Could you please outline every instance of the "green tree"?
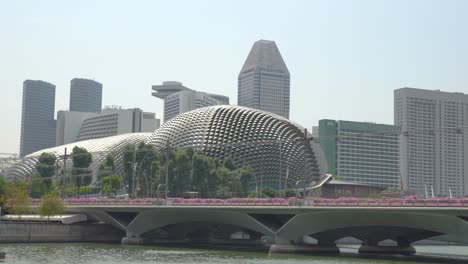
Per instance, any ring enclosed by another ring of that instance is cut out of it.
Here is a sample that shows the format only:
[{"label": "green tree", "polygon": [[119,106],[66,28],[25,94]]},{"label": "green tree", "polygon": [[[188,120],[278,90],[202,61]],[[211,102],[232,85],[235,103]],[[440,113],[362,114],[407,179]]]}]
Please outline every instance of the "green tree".
[{"label": "green tree", "polygon": [[208,198],[212,198],[216,197],[217,193],[218,179],[218,175],[217,170],[220,166],[219,167],[220,163],[218,159],[207,157],[208,159],[209,174],[207,176]]},{"label": "green tree", "polygon": [[217,191],[217,196],[220,198],[228,198],[232,196],[242,196],[243,190],[242,185],[236,171],[231,171],[227,168],[222,166],[218,168],[216,172],[218,180]]},{"label": "green tree", "polygon": [[157,194],[158,188],[160,186],[159,191],[161,191],[161,187],[165,180],[165,175],[161,173],[163,173],[163,167],[164,165],[163,156],[161,152],[155,152],[156,155],[156,159],[152,162],[149,176],[150,184],[150,196],[153,197]]},{"label": "green tree", "polygon": [[258,199],[259,198],[269,198],[268,196],[263,193],[259,192],[261,191],[259,189],[257,194],[257,191],[255,190],[253,190],[249,192],[247,197],[250,198],[256,198],[258,194]]},{"label": "green tree", "polygon": [[116,195],[116,193],[120,186],[120,178],[118,175],[112,174],[101,179],[102,187],[102,192],[109,197],[115,197]]},{"label": "green tree", "polygon": [[295,190],[291,189],[287,189],[284,191],[285,197],[296,197],[296,193]]},{"label": "green tree", "polygon": [[177,196],[183,196],[184,192],[190,190],[192,182],[191,175],[191,160],[189,156],[185,150],[177,150],[175,154],[174,171],[174,175],[171,183],[170,181],[171,193]]},{"label": "green tree", "polygon": [[253,176],[253,172],[251,166],[249,165],[245,165],[238,169],[237,170],[240,176],[239,177],[241,183],[244,191],[246,191],[248,190],[248,186],[252,183]]},{"label": "green tree", "polygon": [[186,149],[185,150],[190,159],[192,159],[193,155],[195,154],[195,150],[192,148],[190,147]]},{"label": "green tree", "polygon": [[133,184],[133,180],[132,182],[133,176],[133,167],[135,163],[134,162],[134,154],[136,154],[135,150],[136,150],[135,146],[131,144],[128,144],[125,146],[123,158],[124,176],[123,184],[127,187],[127,193],[129,193],[132,197]]},{"label": "green tree", "polygon": [[43,152],[39,157],[35,167],[40,177],[44,178],[44,183],[47,188],[47,190],[49,190],[52,184],[52,179],[51,179],[55,174],[55,167],[56,157],[54,154],[50,153]]},{"label": "green tree", "polygon": [[171,196],[175,196],[174,189],[175,179],[174,174],[175,176],[174,170],[175,172],[175,151],[171,150],[166,150],[163,155],[164,155],[163,161],[162,166],[163,164],[162,170],[162,174],[161,175],[164,179],[164,183],[166,183],[166,174],[167,172],[168,184],[168,197]]},{"label": "green tree", "polygon": [[271,188],[267,187],[266,187],[262,189],[262,193],[266,196],[272,198],[277,196],[277,191]]},{"label": "green tree", "polygon": [[204,155],[200,152],[195,152],[192,157],[192,185],[193,191],[198,192],[200,197],[208,197],[208,177],[210,173],[210,169],[209,158]]},{"label": "green tree", "polygon": [[230,156],[228,156],[224,158],[223,163],[222,165],[229,170],[231,170],[231,171],[236,169],[236,166],[235,166],[233,158]]},{"label": "green tree", "polygon": [[98,170],[97,180],[99,181],[104,177],[108,175],[113,174],[115,170],[115,159],[113,155],[109,153],[106,157],[105,161],[101,162],[99,166],[99,172]]},{"label": "green tree", "polygon": [[231,171],[228,175],[226,186],[228,186],[230,191],[230,196],[237,197],[243,197],[244,195],[244,189],[236,171]]},{"label": "green tree", "polygon": [[7,196],[6,198],[7,185],[8,185],[6,181],[3,177],[0,177],[0,208],[6,208],[6,202]]},{"label": "green tree", "polygon": [[66,207],[64,201],[55,194],[52,192],[41,197],[41,201],[38,207],[38,214],[45,217],[48,217],[56,215],[62,215],[65,211]]},{"label": "green tree", "polygon": [[30,190],[30,194],[32,198],[39,198],[45,194],[50,190],[50,187],[48,187],[45,181],[39,175],[35,174],[34,174],[31,179],[29,185]]},{"label": "green tree", "polygon": [[14,186],[13,184],[9,186],[9,190],[7,192],[7,199],[8,203],[7,205],[7,209],[9,213],[18,215],[32,213],[31,206],[31,200],[28,194],[27,185],[26,181],[20,179]]},{"label": "green tree", "polygon": [[224,167],[220,167],[216,169],[216,176],[217,180],[216,189],[216,196],[219,198],[227,198],[231,195],[229,195],[230,190],[228,184],[228,179],[230,171],[226,168]]},{"label": "green tree", "polygon": [[136,158],[136,163],[137,165],[135,175],[137,178],[134,180],[137,188],[138,193],[137,196],[149,196],[152,183],[153,171],[154,165],[153,163],[157,160],[158,156],[154,148],[151,144],[145,144],[144,142],[140,142],[137,149]]},{"label": "green tree", "polygon": [[110,152],[106,157],[105,163],[106,167],[110,168],[113,172],[115,169],[115,158]]},{"label": "green tree", "polygon": [[89,185],[91,183],[92,179],[91,173],[88,169],[92,162],[92,155],[85,148],[81,148],[75,145],[72,152],[73,168],[73,174],[75,181],[75,185],[78,191],[78,197],[80,194],[80,187]]}]

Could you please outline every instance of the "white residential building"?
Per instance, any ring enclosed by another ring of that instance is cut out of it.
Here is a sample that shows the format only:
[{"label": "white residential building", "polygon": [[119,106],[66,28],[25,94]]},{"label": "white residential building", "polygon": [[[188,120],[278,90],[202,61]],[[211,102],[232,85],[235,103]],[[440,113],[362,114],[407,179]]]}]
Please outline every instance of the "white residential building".
[{"label": "white residential building", "polygon": [[154,113],[143,112],[142,110],[137,108],[133,109],[122,109],[118,107],[109,107],[104,109],[99,113],[89,113],[65,111],[59,111],[57,116],[57,136],[56,141],[57,145],[61,145],[83,140],[100,138],[128,133],[147,132],[154,132],[160,125],[160,120],[156,118]]},{"label": "white residential building", "polygon": [[400,142],[400,171],[402,175],[404,188],[423,196],[427,192],[430,196],[433,190],[435,195],[447,195],[451,192],[455,196],[468,195],[468,154],[467,129],[463,129],[468,125],[468,95],[461,93],[455,93],[409,88],[402,88],[394,91],[394,124],[400,126],[403,132]]},{"label": "white residential building", "polygon": [[78,137],[82,123],[88,117],[97,115],[94,113],[81,112],[67,111],[58,111],[57,114],[56,139],[56,146],[58,146],[70,143],[75,142]]},{"label": "white residential building", "polygon": [[164,122],[168,121],[179,114],[203,107],[218,105],[229,104],[229,98],[225,96],[192,90],[182,85],[182,83],[173,81],[167,81],[160,85],[153,85],[152,88],[155,92],[152,93],[153,96],[160,98],[164,100]]}]

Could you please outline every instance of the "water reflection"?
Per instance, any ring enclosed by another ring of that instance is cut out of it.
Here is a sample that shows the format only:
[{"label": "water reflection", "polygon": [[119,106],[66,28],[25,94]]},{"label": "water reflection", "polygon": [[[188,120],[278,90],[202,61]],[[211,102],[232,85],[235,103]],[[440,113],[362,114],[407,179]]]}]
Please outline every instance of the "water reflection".
[{"label": "water reflection", "polygon": [[[0,250],[7,252],[5,263],[26,264],[46,264],[62,263],[73,264],[94,263],[98,264],[161,263],[189,263],[253,264],[300,263],[324,263],[328,264],[347,263],[427,263],[425,259],[411,258],[397,258],[393,259],[373,258],[357,258],[347,254],[339,257],[327,256],[311,256],[275,255],[270,259],[266,253],[259,253],[232,251],[162,248],[158,247],[128,246],[108,244],[1,244]],[[429,255],[439,256],[444,253],[446,257],[452,255],[463,255],[468,256],[468,247],[446,246],[418,246],[417,251]],[[354,247],[346,247],[347,253],[352,253]],[[451,263],[449,259],[446,263]]]}]

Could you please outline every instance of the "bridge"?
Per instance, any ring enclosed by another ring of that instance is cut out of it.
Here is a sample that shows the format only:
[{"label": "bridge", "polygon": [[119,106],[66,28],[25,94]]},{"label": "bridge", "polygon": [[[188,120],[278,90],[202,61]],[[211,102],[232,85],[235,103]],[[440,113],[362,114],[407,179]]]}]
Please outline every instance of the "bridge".
[{"label": "bridge", "polygon": [[[273,252],[320,253],[339,253],[336,240],[347,237],[352,237],[361,241],[360,253],[387,253],[410,254],[416,253],[411,244],[422,239],[427,239],[468,244],[468,199],[382,199],[359,199],[355,198],[337,199],[325,199],[321,198],[304,200],[275,198],[271,199],[258,199],[234,198],[226,200],[212,199],[132,199],[128,200],[116,199],[69,199],[67,209],[68,213],[84,213],[91,219],[111,224],[123,233],[122,244],[166,243],[189,243],[239,245],[250,247],[269,247]],[[386,239],[394,242],[394,246],[383,246],[379,244]]]}]

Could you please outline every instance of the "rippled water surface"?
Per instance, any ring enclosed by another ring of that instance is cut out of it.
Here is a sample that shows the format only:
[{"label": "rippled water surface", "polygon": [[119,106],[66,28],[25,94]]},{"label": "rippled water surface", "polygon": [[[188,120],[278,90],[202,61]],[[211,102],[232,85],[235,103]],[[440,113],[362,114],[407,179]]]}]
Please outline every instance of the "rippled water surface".
[{"label": "rippled water surface", "polygon": [[[330,257],[318,256],[276,255],[269,257],[267,253],[259,253],[232,251],[208,250],[176,248],[178,249],[141,246],[130,246],[102,244],[0,244],[0,250],[7,253],[4,263],[27,264],[58,263],[75,264],[94,263],[98,264],[129,263],[203,263],[212,264],[217,263],[232,264],[293,263],[324,263],[328,264],[347,263],[426,263],[426,261],[403,258],[391,259],[369,258],[359,258],[351,256]],[[423,254],[444,255],[446,257],[463,255],[468,256],[468,247],[446,246],[420,246],[416,249]],[[355,247],[351,246],[345,249],[350,253],[355,252]]]}]

